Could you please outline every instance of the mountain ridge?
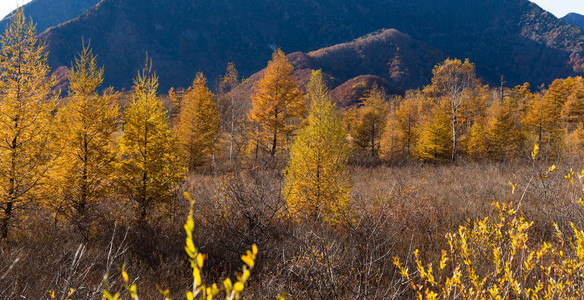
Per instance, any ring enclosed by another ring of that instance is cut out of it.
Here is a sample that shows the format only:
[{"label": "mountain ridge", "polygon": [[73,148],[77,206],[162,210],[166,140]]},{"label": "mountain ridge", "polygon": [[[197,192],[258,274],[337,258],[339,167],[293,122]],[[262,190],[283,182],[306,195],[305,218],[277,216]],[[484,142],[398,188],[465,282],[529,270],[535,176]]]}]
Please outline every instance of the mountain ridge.
[{"label": "mountain ridge", "polygon": [[[26,17],[32,19],[37,25],[37,32],[41,33],[50,28],[66,22],[79,16],[102,0],[34,0],[22,6]],[[0,21],[0,29],[4,30],[10,22],[11,17],[15,12],[14,10]]]},{"label": "mountain ridge", "polygon": [[565,16],[561,18],[561,20],[568,24],[584,29],[584,15],[576,13],[570,13]]},{"label": "mountain ridge", "polygon": [[173,86],[188,86],[197,72],[202,71],[212,80],[223,72],[228,62],[233,61],[244,76],[249,76],[264,67],[275,47],[280,47],[286,52],[308,52],[349,41],[382,28],[394,28],[423,43],[441,50],[447,57],[468,58],[477,65],[478,74],[490,83],[497,83],[503,74],[511,86],[527,81],[536,86],[549,83],[554,79],[582,73],[584,64],[584,31],[566,24],[527,0],[444,0],[428,2],[421,0],[364,0],[359,2],[323,0],[274,1],[254,0],[217,0],[212,2],[179,0],[168,3],[161,0],[103,0],[95,7],[73,20],[50,29],[41,35],[48,47],[52,67],[67,66],[81,47],[81,39],[90,40],[106,71],[106,84],[121,88],[130,88],[134,76],[144,63],[146,53],[152,58],[163,90]]},{"label": "mountain ridge", "polygon": [[[351,41],[312,51],[307,53],[299,52],[289,53],[287,57],[295,69],[294,75],[302,89],[307,84],[311,76],[311,70],[321,69],[325,81],[334,98],[340,106],[348,107],[357,103],[374,84],[381,87],[390,95],[403,95],[406,90],[416,88],[430,83],[432,75],[431,69],[447,57],[439,50],[414,39],[394,29],[382,29]],[[265,68],[253,74],[237,89],[238,93],[249,95],[254,93],[253,86],[263,75]]]}]

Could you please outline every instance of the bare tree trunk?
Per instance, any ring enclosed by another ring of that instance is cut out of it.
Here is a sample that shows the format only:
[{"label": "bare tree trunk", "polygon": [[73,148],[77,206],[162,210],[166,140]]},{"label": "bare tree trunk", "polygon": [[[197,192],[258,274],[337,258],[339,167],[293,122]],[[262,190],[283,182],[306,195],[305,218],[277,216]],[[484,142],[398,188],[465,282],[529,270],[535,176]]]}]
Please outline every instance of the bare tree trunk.
[{"label": "bare tree trunk", "polygon": [[4,217],[2,218],[2,222],[0,230],[1,240],[7,239],[8,235],[8,230],[9,222],[12,216],[13,204],[13,202],[8,202],[5,209],[4,210]]},{"label": "bare tree trunk", "polygon": [[371,158],[375,157],[375,124],[372,120],[371,137],[370,135],[371,147]]},{"label": "bare tree trunk", "polygon": [[235,118],[234,105],[235,105],[234,101],[233,96],[230,97],[231,103],[230,111],[231,113],[231,122],[230,127],[231,125],[230,132],[230,148],[229,153],[230,165],[233,165],[233,160],[234,144],[235,124]]},{"label": "bare tree trunk", "polygon": [[272,147],[270,155],[273,157],[275,156],[277,144],[277,128],[274,132],[273,139]]},{"label": "bare tree trunk", "polygon": [[457,118],[456,113],[457,112],[453,113],[452,126],[453,144],[451,161],[454,163],[456,161],[457,141],[457,130],[456,132],[457,124]]}]

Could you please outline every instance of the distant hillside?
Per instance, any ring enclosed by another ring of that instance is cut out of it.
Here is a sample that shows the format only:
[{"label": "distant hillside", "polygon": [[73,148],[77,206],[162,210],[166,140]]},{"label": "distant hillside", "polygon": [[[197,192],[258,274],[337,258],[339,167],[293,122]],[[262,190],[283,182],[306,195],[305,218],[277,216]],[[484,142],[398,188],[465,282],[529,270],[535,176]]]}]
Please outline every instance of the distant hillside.
[{"label": "distant hillside", "polygon": [[[96,4],[101,0],[34,0],[23,6],[26,16],[32,18],[37,25],[37,32],[41,33],[50,27],[56,26],[77,17]],[[0,21],[0,29],[2,33],[10,21],[10,15],[9,15]],[[13,0],[1,0],[4,1],[15,1]]]},{"label": "distant hillside", "polygon": [[[535,86],[550,82],[555,78],[581,73],[584,62],[584,31],[566,24],[527,0],[362,0],[358,1],[342,0],[213,0],[103,0],[96,6],[74,20],[51,29],[42,35],[50,50],[50,61],[53,67],[68,66],[81,45],[81,38],[90,39],[106,70],[106,85],[129,88],[136,71],[143,65],[146,51],[152,59],[160,79],[162,92],[172,86],[188,86],[197,72],[202,70],[212,80],[223,72],[228,62],[233,60],[242,75],[249,76],[265,66],[274,48],[278,46],[288,53],[299,51],[306,52],[349,41],[382,28],[394,28],[425,44],[441,50],[448,57],[468,58],[477,65],[478,74],[488,82],[497,84],[501,74],[506,76],[509,86],[527,81]],[[387,61],[381,60],[374,70],[380,70]],[[419,71],[410,70],[413,80]]]},{"label": "distant hillside", "polygon": [[[295,75],[302,87],[310,80],[311,70],[322,69],[326,82],[334,98],[343,106],[350,106],[356,104],[374,84],[385,89],[388,94],[403,94],[405,90],[415,88],[430,83],[433,66],[447,58],[440,50],[424,44],[394,29],[383,29],[349,42],[336,45],[307,53],[297,52],[292,53],[287,56],[295,69]],[[253,94],[253,84],[263,76],[264,69],[248,77],[239,90],[248,94]]]},{"label": "distant hillside", "polygon": [[440,50],[413,39],[409,36],[394,29],[381,30],[350,42],[340,44],[307,53],[307,56],[311,69],[320,69],[344,82],[359,75],[376,75],[387,80],[403,89],[412,89],[429,83],[431,78],[431,70],[438,63],[443,61],[446,57]]},{"label": "distant hillside", "polygon": [[568,24],[584,29],[584,15],[579,14],[575,13],[570,13],[560,19],[563,21],[567,23]]},{"label": "distant hillside", "polygon": [[381,88],[389,95],[404,95],[404,90],[396,86],[385,79],[374,75],[362,75],[351,79],[342,84],[331,91],[331,98],[342,107],[350,107],[361,103],[361,99],[366,96],[371,89],[376,86]]}]

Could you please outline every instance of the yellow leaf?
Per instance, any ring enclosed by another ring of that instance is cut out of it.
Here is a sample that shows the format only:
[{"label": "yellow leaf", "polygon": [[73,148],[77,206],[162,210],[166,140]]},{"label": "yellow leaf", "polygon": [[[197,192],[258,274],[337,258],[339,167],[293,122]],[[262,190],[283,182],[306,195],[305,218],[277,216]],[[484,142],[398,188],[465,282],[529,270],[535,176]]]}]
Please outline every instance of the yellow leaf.
[{"label": "yellow leaf", "polygon": [[200,252],[197,256],[197,265],[199,269],[203,268],[204,258],[204,257]]},{"label": "yellow leaf", "polygon": [[242,292],[244,288],[244,284],[240,282],[236,282],[233,287],[234,290],[238,293]]}]

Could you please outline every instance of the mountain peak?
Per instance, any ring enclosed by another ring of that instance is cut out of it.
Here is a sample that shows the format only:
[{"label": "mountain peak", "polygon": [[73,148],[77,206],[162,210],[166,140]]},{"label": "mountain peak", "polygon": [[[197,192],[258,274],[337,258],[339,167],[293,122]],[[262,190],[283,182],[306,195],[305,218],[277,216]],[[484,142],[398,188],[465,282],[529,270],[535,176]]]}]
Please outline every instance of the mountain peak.
[{"label": "mountain peak", "polygon": [[584,29],[584,15],[576,13],[570,13],[565,16],[561,18],[565,23]]},{"label": "mountain peak", "polygon": [[[34,21],[37,25],[37,32],[40,33],[51,27],[59,25],[80,15],[101,1],[99,0],[33,0],[22,7],[23,10],[26,16]],[[11,17],[15,12],[14,11],[0,21],[0,28],[2,31],[6,28],[10,21]]]}]

